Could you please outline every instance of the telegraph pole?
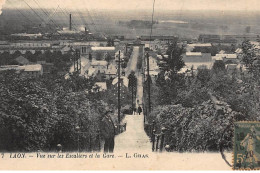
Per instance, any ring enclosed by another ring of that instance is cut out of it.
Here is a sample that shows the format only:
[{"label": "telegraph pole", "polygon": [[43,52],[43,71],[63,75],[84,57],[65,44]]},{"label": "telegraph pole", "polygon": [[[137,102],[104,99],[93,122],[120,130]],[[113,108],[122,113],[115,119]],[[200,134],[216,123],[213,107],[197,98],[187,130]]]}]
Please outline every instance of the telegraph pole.
[{"label": "telegraph pole", "polygon": [[80,50],[78,49],[76,49],[74,56],[73,54],[74,58],[74,64],[73,62],[74,66],[74,72],[77,72],[79,75],[81,72],[81,65]]},{"label": "telegraph pole", "polygon": [[147,80],[148,94],[148,112],[149,114],[151,109],[151,105],[150,102],[151,104],[150,99],[150,81],[149,66],[149,53],[146,54],[147,60]]},{"label": "telegraph pole", "polygon": [[121,107],[120,98],[120,64],[121,66],[120,57],[120,51],[119,51],[118,66],[118,126],[120,123],[120,111]]}]

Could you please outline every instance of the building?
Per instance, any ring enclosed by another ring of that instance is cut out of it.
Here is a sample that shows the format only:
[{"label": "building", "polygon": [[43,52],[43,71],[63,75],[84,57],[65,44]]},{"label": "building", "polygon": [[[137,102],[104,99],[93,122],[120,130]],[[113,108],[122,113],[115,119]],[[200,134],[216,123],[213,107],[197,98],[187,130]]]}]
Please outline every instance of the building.
[{"label": "building", "polygon": [[[155,58],[151,56],[149,58],[149,74],[152,78],[153,81],[156,79],[160,71],[159,65],[158,64],[156,58]],[[147,70],[148,69],[144,68],[146,76],[147,76]]]},{"label": "building", "polygon": [[175,41],[179,38],[175,36],[140,36],[140,39],[143,41],[151,41],[149,40],[153,41],[157,39],[158,40],[171,42],[169,41]]},{"label": "building", "polygon": [[18,65],[26,65],[30,64],[30,61],[24,57],[22,56],[18,56],[20,57],[15,58],[14,63]]},{"label": "building", "polygon": [[109,64],[107,69],[105,71],[105,78],[108,79],[115,78],[117,75],[117,69],[115,65],[113,64]]},{"label": "building", "polygon": [[237,64],[227,64],[226,67],[227,72],[231,73],[234,72],[239,69],[240,66]]},{"label": "building", "polygon": [[91,46],[89,54],[90,52],[92,59],[97,60],[105,60],[106,56],[110,56],[114,59],[116,51],[116,48],[114,47],[92,47]]},{"label": "building", "polygon": [[19,33],[15,33],[17,34],[11,34],[11,38],[15,40],[19,40],[26,39],[24,40],[33,39],[42,39],[43,37],[43,35],[41,33],[35,34]]},{"label": "building", "polygon": [[192,71],[196,73],[197,70],[200,69],[204,68],[211,69],[213,65],[213,61],[210,53],[192,52],[187,52],[183,55],[183,59],[185,63],[185,66],[181,69],[179,73],[187,73],[187,74],[191,72]]},{"label": "building", "polygon": [[216,54],[216,57],[220,57],[218,58],[221,59],[226,63],[233,64],[238,64],[239,62],[239,60],[237,54]]},{"label": "building", "polygon": [[26,65],[22,66],[16,65],[0,66],[0,71],[9,70],[16,70],[19,74],[20,72],[21,77],[38,77],[42,75],[43,74],[43,70],[42,65],[38,64],[33,64],[35,65]]},{"label": "building", "polygon": [[246,40],[254,41],[258,41],[260,40],[260,36],[256,34],[242,34],[226,35],[220,36],[220,35],[202,34],[200,34],[198,40],[199,42],[208,43],[229,43],[233,44],[240,43]]},{"label": "building", "polygon": [[199,35],[198,41],[204,43],[220,43],[221,41],[221,39],[219,35],[204,34],[200,34],[202,35]]},{"label": "building", "polygon": [[42,65],[38,64],[33,64],[35,65],[29,65],[21,66],[21,67],[23,70],[22,75],[26,77],[38,77],[42,75],[43,75],[43,69]]},{"label": "building", "polygon": [[211,48],[212,46],[212,44],[210,43],[196,43],[192,44],[187,44],[186,48],[187,52],[191,52],[192,51],[196,48],[201,48],[199,49],[207,48]]},{"label": "building", "polygon": [[[123,76],[120,77],[120,81],[121,83],[120,82],[121,85],[119,86],[124,87],[128,88],[129,80],[127,77]],[[112,81],[112,85],[115,86],[116,86],[116,85],[118,82],[118,78],[117,77]]]},{"label": "building", "polygon": [[198,62],[196,63],[205,62],[212,62],[212,58],[210,53],[193,52],[186,52],[183,56],[183,60],[185,63],[189,63]]},{"label": "building", "polygon": [[43,74],[47,74],[51,73],[51,72],[54,68],[54,64],[52,63],[48,63],[45,61],[37,61],[37,64],[41,64],[43,69]]}]

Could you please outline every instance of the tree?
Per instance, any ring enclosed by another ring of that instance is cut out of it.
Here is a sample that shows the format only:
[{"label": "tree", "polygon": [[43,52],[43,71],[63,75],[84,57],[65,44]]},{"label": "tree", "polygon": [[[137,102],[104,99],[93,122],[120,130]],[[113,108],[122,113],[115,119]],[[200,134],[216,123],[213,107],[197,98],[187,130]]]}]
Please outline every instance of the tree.
[{"label": "tree", "polygon": [[[40,150],[45,151],[51,151],[56,148],[57,144],[62,144],[64,151],[77,151],[77,134],[75,130],[75,126],[80,126],[81,130],[85,132],[80,138],[80,150],[89,151],[93,149],[98,150],[98,143],[100,142],[98,137],[99,123],[101,121],[103,112],[103,105],[99,100],[95,100],[96,97],[91,93],[94,81],[91,79],[85,79],[75,75],[68,80],[64,79],[64,76],[52,75],[36,79],[30,78],[20,78],[18,74],[13,71],[4,71],[0,73],[0,121],[0,135],[2,139],[0,142],[0,151],[36,151]],[[74,86],[75,82],[79,87]]]},{"label": "tree", "polygon": [[182,55],[184,51],[184,47],[182,45],[181,49],[177,44],[177,41],[176,41],[171,44],[170,44],[166,53],[168,56],[168,58],[164,58],[163,60],[167,63],[167,69],[165,70],[169,70],[172,74],[177,74],[177,73],[180,69],[184,67],[185,64],[182,58]]},{"label": "tree", "polygon": [[20,51],[16,50],[12,55],[13,59],[14,59],[22,55]]},{"label": "tree", "polygon": [[34,60],[34,56],[30,51],[26,51],[25,55],[25,59],[26,57],[30,62],[34,62],[33,58]]},{"label": "tree", "polygon": [[244,41],[242,44],[242,52],[243,50],[242,56],[242,60],[245,64],[247,68],[248,67],[250,72],[254,71],[253,70],[253,63],[256,58],[256,57],[253,45],[249,42],[251,41],[246,40],[248,41]]},{"label": "tree", "polygon": [[51,63],[52,61],[52,52],[49,50],[48,50],[44,52],[44,56],[45,58],[43,59],[47,60],[45,61]]},{"label": "tree", "polygon": [[112,58],[112,57],[108,52],[105,56],[105,60],[109,63],[108,64],[111,62]]},{"label": "tree", "polygon": [[34,58],[32,60],[31,58],[31,62],[37,62],[38,61],[38,57],[43,53],[40,51],[35,51],[34,56]]},{"label": "tree", "polygon": [[217,73],[221,71],[225,71],[225,63],[222,61],[215,61],[212,68],[213,72]]},{"label": "tree", "polygon": [[100,52],[96,52],[96,60],[102,60],[103,58],[103,54]]},{"label": "tree", "polygon": [[6,52],[3,52],[0,56],[0,65],[9,65],[10,64],[12,60],[12,55],[11,57],[10,53],[5,51]]},{"label": "tree", "polygon": [[114,40],[112,38],[108,38],[107,43],[107,47],[115,46],[114,45]]},{"label": "tree", "polygon": [[135,75],[135,72],[133,71],[132,70],[128,77],[129,81],[128,88],[130,89],[131,87],[132,101],[132,109],[134,109],[134,96],[136,96],[137,88],[137,79]]}]

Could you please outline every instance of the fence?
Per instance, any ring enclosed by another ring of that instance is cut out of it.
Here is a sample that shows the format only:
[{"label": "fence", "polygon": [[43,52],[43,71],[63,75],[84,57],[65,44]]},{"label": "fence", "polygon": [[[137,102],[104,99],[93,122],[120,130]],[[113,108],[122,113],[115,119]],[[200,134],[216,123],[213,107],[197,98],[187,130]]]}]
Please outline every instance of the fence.
[{"label": "fence", "polygon": [[[76,136],[75,144],[77,147],[77,151],[80,152],[84,151],[85,152],[101,151],[102,141],[102,139],[100,131],[96,131],[98,132],[96,134],[92,134],[88,132],[82,132],[78,130],[79,131],[76,131],[77,138]],[[116,135],[117,135],[126,131],[126,123],[118,125],[115,126],[115,131]],[[58,152],[62,152],[64,148],[63,148],[62,144],[57,144],[56,149]]]},{"label": "fence", "polygon": [[155,121],[154,121],[150,124],[145,124],[145,130],[148,136],[149,136],[152,143],[152,151],[155,152],[163,152],[164,150],[168,151],[168,145],[165,144],[165,136],[166,128],[162,127],[159,131],[159,133],[155,133],[157,132],[156,130]]},{"label": "fence", "polygon": [[125,123],[123,124],[116,125],[116,134],[119,134],[124,132],[125,130],[126,132],[126,125],[128,124]]}]

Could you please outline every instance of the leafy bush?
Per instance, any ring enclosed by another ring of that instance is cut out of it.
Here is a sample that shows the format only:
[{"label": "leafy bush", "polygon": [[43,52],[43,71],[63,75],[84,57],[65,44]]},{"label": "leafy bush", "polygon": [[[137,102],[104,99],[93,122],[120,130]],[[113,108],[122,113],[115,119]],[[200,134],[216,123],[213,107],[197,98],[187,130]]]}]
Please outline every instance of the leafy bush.
[{"label": "leafy bush", "polygon": [[[166,127],[166,144],[170,145],[170,149],[173,151],[178,151],[182,152],[187,151],[218,151],[219,147],[219,143],[225,130],[229,125],[231,120],[236,119],[240,115],[236,112],[231,112],[229,107],[225,105],[222,106],[223,112],[216,109],[212,101],[203,102],[200,106],[193,108],[185,108],[180,105],[173,105],[161,106],[154,110],[149,118],[149,121],[155,120],[157,125],[156,128],[156,134],[160,132],[161,127]],[[232,148],[232,131],[227,131],[229,132],[225,136],[224,144],[225,148],[230,149]]]},{"label": "leafy bush", "polygon": [[[99,123],[104,113],[104,103],[98,100],[90,99],[90,94],[86,94],[86,91],[90,92],[93,81],[74,76],[67,80],[62,77],[53,76],[48,78],[43,77],[38,79],[32,78],[25,79],[21,78],[13,71],[5,71],[0,74],[0,133],[1,138],[0,143],[0,151],[39,151],[37,150],[49,151],[56,149],[57,144],[62,144],[64,151],[73,151],[77,150],[77,142],[78,134],[75,130],[75,126],[79,126],[81,132],[79,138],[80,150],[88,151],[93,150],[98,150],[99,136]],[[75,82],[79,87],[75,87]]]}]

